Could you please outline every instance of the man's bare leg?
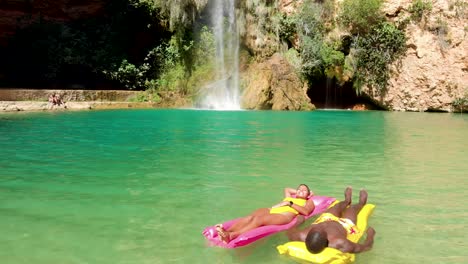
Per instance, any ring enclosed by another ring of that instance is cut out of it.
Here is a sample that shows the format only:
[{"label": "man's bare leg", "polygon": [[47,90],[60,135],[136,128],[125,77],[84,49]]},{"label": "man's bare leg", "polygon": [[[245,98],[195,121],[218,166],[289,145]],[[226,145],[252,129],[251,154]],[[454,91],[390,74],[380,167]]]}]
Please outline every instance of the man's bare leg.
[{"label": "man's bare leg", "polygon": [[325,212],[330,213],[340,218],[346,208],[347,207],[351,204],[352,198],[352,187],[348,186],[345,190],[344,194],[345,196],[345,200],[340,202],[327,210],[327,211]]},{"label": "man's bare leg", "polygon": [[343,213],[343,218],[351,219],[350,220],[354,223],[356,224],[357,219],[357,215],[363,207],[367,202],[368,194],[366,190],[362,189],[360,192],[359,201],[359,203],[351,206],[347,208],[346,209]]}]

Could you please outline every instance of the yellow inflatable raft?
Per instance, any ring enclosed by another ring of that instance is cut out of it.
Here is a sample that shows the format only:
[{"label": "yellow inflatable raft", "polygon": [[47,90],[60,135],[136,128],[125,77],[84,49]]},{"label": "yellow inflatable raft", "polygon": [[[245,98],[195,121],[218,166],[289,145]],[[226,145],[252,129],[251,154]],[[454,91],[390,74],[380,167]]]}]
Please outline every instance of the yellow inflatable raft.
[{"label": "yellow inflatable raft", "polygon": [[[317,254],[310,253],[307,249],[304,242],[296,241],[292,241],[276,247],[280,254],[282,254],[290,256],[304,263],[308,262],[320,264],[344,264],[351,263],[355,261],[355,254],[351,253],[344,253],[336,249],[332,248],[326,248],[321,252]],[[358,215],[357,222],[357,226],[360,231],[361,229],[360,236],[356,236],[353,242],[357,243],[364,233],[367,227],[368,219],[372,213],[376,205],[370,204],[366,204],[361,210]]]}]

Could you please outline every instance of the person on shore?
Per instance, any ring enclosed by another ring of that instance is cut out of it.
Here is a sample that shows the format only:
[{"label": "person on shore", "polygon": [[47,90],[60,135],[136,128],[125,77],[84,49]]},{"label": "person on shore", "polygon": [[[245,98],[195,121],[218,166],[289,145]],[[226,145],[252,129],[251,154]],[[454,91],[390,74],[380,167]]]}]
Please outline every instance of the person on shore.
[{"label": "person on shore", "polygon": [[221,224],[216,224],[216,230],[219,237],[223,242],[227,243],[236,238],[241,234],[261,226],[270,225],[281,225],[289,223],[298,215],[308,215],[315,209],[315,205],[312,199],[308,199],[310,195],[314,195],[306,184],[300,184],[297,189],[289,188],[285,188],[283,201],[269,208],[261,208],[256,210],[248,216],[244,217],[236,223],[226,230],[225,230]]},{"label": "person on shore", "polygon": [[54,93],[48,96],[50,97],[48,99],[49,103],[49,109],[53,109],[56,106],[62,106],[63,104],[63,108],[67,108],[67,106],[63,100],[62,102],[61,96],[58,94]]},{"label": "person on shore", "polygon": [[55,97],[55,101],[56,105],[60,106],[61,104],[62,106],[62,101],[60,96],[58,93]]},{"label": "person on shore", "polygon": [[312,253],[316,254],[321,252],[327,247],[335,248],[345,253],[360,253],[371,249],[374,241],[375,231],[372,227],[368,227],[366,240],[363,244],[355,243],[349,240],[353,236],[357,236],[361,231],[356,227],[357,220],[357,216],[360,211],[367,202],[368,195],[365,190],[360,190],[359,203],[351,205],[352,188],[348,186],[345,190],[345,200],[338,203],[319,216],[312,224],[301,231],[296,227],[302,223],[304,219],[298,219],[297,225],[287,232],[289,239],[293,241],[304,241],[308,250]]},{"label": "person on shore", "polygon": [[55,94],[50,94],[48,99],[49,105],[49,109],[52,109],[55,104]]}]

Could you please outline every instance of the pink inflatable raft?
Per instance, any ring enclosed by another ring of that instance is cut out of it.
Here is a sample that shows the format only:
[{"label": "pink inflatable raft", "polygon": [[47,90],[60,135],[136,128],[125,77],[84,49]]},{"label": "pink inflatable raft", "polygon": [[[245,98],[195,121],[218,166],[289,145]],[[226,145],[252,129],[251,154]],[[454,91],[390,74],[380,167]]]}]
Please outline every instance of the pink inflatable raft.
[{"label": "pink inflatable raft", "polygon": [[[234,248],[244,246],[256,241],[264,237],[281,231],[286,230],[294,226],[296,222],[296,217],[290,223],[282,225],[272,225],[259,227],[243,234],[232,240],[227,244],[221,241],[218,237],[215,226],[209,226],[203,230],[203,234],[208,241],[209,241],[211,245],[216,246],[227,248]],[[324,196],[313,196],[308,199],[313,199],[315,206],[315,210],[305,217],[305,220],[313,216],[321,213],[325,211],[335,200],[335,198]],[[235,223],[242,218],[238,218],[222,223],[222,224],[225,229],[227,229]]]}]

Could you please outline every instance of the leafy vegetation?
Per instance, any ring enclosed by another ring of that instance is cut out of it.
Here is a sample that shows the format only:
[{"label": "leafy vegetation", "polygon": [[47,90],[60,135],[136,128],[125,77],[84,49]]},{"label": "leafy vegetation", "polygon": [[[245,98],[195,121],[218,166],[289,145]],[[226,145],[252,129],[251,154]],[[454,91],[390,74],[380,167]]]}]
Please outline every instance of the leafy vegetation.
[{"label": "leafy vegetation", "polygon": [[340,67],[344,61],[344,54],[339,49],[339,47],[334,48],[325,38],[326,29],[321,19],[324,13],[324,10],[320,4],[315,2],[307,1],[304,4],[299,16],[298,27],[300,29],[301,45],[302,72],[311,78],[319,78],[325,74],[333,75],[335,67]]},{"label": "leafy vegetation", "polygon": [[411,18],[415,21],[421,21],[422,17],[427,14],[432,10],[432,5],[431,1],[419,0],[413,0],[412,4],[409,9],[409,11],[411,14]]},{"label": "leafy vegetation", "polygon": [[127,88],[132,89],[140,88],[145,86],[146,82],[145,76],[150,68],[149,64],[145,63],[139,66],[135,66],[135,65],[128,62],[127,59],[123,59],[119,67],[116,71],[108,72],[105,69],[103,72],[108,75],[111,79],[119,81]]},{"label": "leafy vegetation", "polygon": [[463,110],[468,108],[468,94],[464,94],[466,95],[464,97],[460,97],[456,99],[452,102],[452,106],[456,109],[461,112],[463,112]]},{"label": "leafy vegetation", "polygon": [[342,10],[339,16],[339,20],[342,25],[346,28],[353,34],[360,34],[367,33],[373,25],[379,24],[383,21],[384,17],[381,11],[381,7],[383,0],[344,0],[342,3]]},{"label": "leafy vegetation", "polygon": [[378,91],[385,91],[389,77],[389,72],[388,65],[404,54],[406,50],[405,46],[406,38],[403,32],[388,22],[385,22],[373,27],[368,35],[363,37],[357,36],[353,46],[356,51],[355,55],[356,59],[355,77],[356,81],[354,84],[355,90],[359,93],[364,83],[372,87],[377,88]]},{"label": "leafy vegetation", "polygon": [[287,49],[289,50],[284,54],[285,58],[295,69],[299,71],[301,67],[301,60],[299,52],[296,49],[292,48],[291,49]]},{"label": "leafy vegetation", "polygon": [[161,101],[161,97],[160,97],[155,89],[147,89],[147,90],[140,92],[133,98],[132,98],[128,101],[133,102],[151,102],[156,103]]},{"label": "leafy vegetation", "polygon": [[280,15],[278,15],[279,17],[279,23],[278,28],[280,40],[288,42],[289,41],[295,36],[297,23],[296,18],[295,16],[287,16],[284,14]]},{"label": "leafy vegetation", "polygon": [[302,72],[311,79],[330,78],[335,78],[341,83],[352,80],[356,92],[360,93],[364,85],[375,88],[381,92],[385,91],[389,77],[389,65],[401,56],[406,50],[405,46],[406,38],[403,32],[393,24],[385,21],[384,14],[380,11],[382,0],[344,0],[338,18],[339,24],[345,27],[349,33],[336,37],[329,33],[329,28],[326,24],[334,24],[332,7],[312,1],[306,1],[298,18],[298,27],[301,38],[301,46]]},{"label": "leafy vegetation", "polygon": [[208,27],[203,26],[193,40],[179,40],[175,34],[170,42],[161,46],[156,49],[157,56],[159,59],[161,67],[161,74],[156,81],[156,89],[160,90],[177,91],[187,95],[193,94],[199,86],[201,84],[205,83],[213,78],[215,74],[209,74],[216,70],[212,62],[214,59],[216,49],[215,44],[214,35]]},{"label": "leafy vegetation", "polygon": [[[187,95],[193,94],[198,86],[211,78],[210,72],[215,70],[212,64],[213,58],[216,50],[214,36],[210,29],[204,24],[199,24],[195,21],[199,14],[207,4],[208,0],[181,0],[175,1],[153,0],[130,0],[134,6],[146,8],[151,15],[159,17],[162,22],[168,25],[170,30],[174,32],[171,39],[154,48],[155,60],[159,70],[159,74],[151,79],[145,81],[145,88],[160,91],[175,91]],[[145,70],[145,68],[140,67],[140,69]]]},{"label": "leafy vegetation", "polygon": [[440,18],[437,18],[435,27],[431,30],[436,34],[438,41],[439,47],[443,50],[447,49],[450,45],[451,41],[448,37],[449,29],[448,24],[446,21],[439,17]]}]

